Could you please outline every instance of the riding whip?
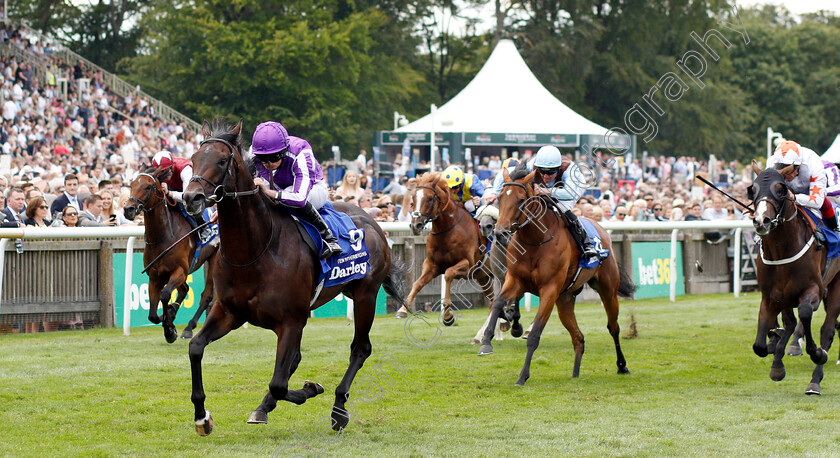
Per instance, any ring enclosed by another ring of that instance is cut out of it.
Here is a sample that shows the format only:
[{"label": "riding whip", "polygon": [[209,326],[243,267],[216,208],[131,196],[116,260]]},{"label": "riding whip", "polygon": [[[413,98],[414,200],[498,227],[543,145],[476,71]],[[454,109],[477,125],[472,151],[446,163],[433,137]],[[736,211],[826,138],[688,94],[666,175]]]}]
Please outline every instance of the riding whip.
[{"label": "riding whip", "polygon": [[703,182],[715,190],[719,192],[731,200],[740,205],[746,209],[750,211],[755,211],[748,205],[746,205],[722,190],[701,176],[695,174],[695,178]]},{"label": "riding whip", "polygon": [[210,224],[209,221],[198,226],[190,231],[175,242],[161,253],[152,261],[144,268],[141,274],[146,273],[151,266],[152,266],[171,250],[178,244],[192,234],[202,228]]}]

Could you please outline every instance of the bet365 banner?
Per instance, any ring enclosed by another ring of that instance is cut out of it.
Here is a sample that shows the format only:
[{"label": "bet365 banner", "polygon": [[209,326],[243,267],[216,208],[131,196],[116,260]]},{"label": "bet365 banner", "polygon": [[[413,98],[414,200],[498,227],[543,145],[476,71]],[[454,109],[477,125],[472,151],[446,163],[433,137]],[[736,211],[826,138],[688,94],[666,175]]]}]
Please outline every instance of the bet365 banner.
[{"label": "bet365 banner", "polygon": [[[144,267],[142,252],[136,252],[133,257],[132,264],[132,277],[130,289],[129,303],[131,327],[154,326],[148,319],[150,305],[148,275],[141,273]],[[198,306],[204,287],[204,269],[202,267],[188,276],[187,280],[190,290],[183,302],[176,316],[175,325],[186,325],[193,316]],[[125,290],[125,253],[115,253],[113,258],[116,318],[116,326],[121,327],[123,322]],[[335,298],[317,309],[313,313],[313,317],[345,317],[347,308],[346,298],[341,294]],[[387,314],[386,301],[386,293],[380,288],[376,305],[376,315]],[[170,303],[175,300],[177,292],[173,292]],[[158,315],[162,315],[162,307],[158,305]],[[198,322],[203,322],[206,315],[202,315]]]},{"label": "bet365 banner", "polygon": [[[633,279],[637,287],[635,295],[636,299],[656,297],[670,297],[671,267],[671,242],[634,242],[630,245],[633,262]],[[676,295],[684,295],[684,287],[682,253],[682,246],[678,243],[676,259]]]}]

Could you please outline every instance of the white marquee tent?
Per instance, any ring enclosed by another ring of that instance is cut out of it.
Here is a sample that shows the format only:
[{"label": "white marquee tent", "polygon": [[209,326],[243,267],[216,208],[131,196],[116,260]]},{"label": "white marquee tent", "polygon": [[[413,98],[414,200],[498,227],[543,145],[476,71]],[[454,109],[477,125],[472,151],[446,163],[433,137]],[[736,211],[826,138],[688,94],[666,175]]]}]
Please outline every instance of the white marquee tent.
[{"label": "white marquee tent", "polygon": [[821,159],[834,163],[840,163],[840,135],[839,133],[832,144],[821,157]]}]

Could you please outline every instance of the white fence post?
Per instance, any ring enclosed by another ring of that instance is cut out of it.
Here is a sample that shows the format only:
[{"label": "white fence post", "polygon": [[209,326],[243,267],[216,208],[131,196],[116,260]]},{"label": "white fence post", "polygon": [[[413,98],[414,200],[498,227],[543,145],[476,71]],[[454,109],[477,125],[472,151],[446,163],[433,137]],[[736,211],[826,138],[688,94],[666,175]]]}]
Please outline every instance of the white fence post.
[{"label": "white fence post", "polygon": [[735,299],[739,297],[741,286],[740,278],[741,272],[741,250],[742,232],[742,228],[736,228],[735,233],[735,242],[733,264],[734,262],[733,279],[733,291]]},{"label": "white fence post", "polygon": [[136,237],[129,237],[126,247],[125,268],[124,300],[123,309],[123,330],[124,336],[130,336],[131,294],[131,290],[133,270],[133,254]]},{"label": "white fence post", "polygon": [[671,237],[670,273],[670,302],[675,302],[676,298],[676,286],[677,282],[676,278],[677,274],[676,264],[677,250],[677,238],[679,230],[675,228],[672,230]]}]

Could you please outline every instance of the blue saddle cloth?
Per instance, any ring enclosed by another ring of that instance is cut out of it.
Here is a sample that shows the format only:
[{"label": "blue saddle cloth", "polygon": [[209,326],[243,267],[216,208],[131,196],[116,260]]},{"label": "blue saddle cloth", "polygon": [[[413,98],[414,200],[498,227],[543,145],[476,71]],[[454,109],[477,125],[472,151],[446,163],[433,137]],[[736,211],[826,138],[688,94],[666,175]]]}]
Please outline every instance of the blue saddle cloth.
[{"label": "blue saddle cloth", "polygon": [[[834,258],[840,256],[840,238],[836,232],[828,228],[821,216],[814,213],[814,211],[806,211],[806,212],[818,228],[822,231],[826,239],[826,250],[828,259]],[[833,204],[835,212],[836,213],[840,214],[840,206]]]},{"label": "blue saddle cloth", "polygon": [[[370,271],[369,259],[370,255],[364,239],[364,229],[357,228],[349,216],[335,210],[333,206],[328,202],[318,211],[338,240],[343,252],[326,260],[321,260],[321,268],[318,279],[318,284],[324,279],[324,288],[342,284],[353,280],[365,277]],[[297,218],[311,238],[314,243],[316,255],[321,252],[323,243],[319,233],[315,227],[301,218]]]},{"label": "blue saddle cloth", "polygon": [[[189,270],[192,272],[203,248],[208,245],[219,236],[219,226],[217,222],[209,225],[212,235],[205,243],[202,243],[196,232],[194,235],[196,246],[195,253],[191,261]],[[179,202],[177,206],[181,213],[193,226],[197,226],[196,220],[188,213],[183,205]],[[205,222],[210,220],[211,216],[217,211],[213,208],[208,206],[202,213]]]},{"label": "blue saddle cloth", "polygon": [[603,248],[601,238],[597,230],[592,222],[583,218],[579,218],[581,223],[599,255],[597,258],[592,258],[588,259],[581,257],[579,263],[579,267],[587,269],[598,267],[602,262],[605,259],[609,256],[609,250]]}]

